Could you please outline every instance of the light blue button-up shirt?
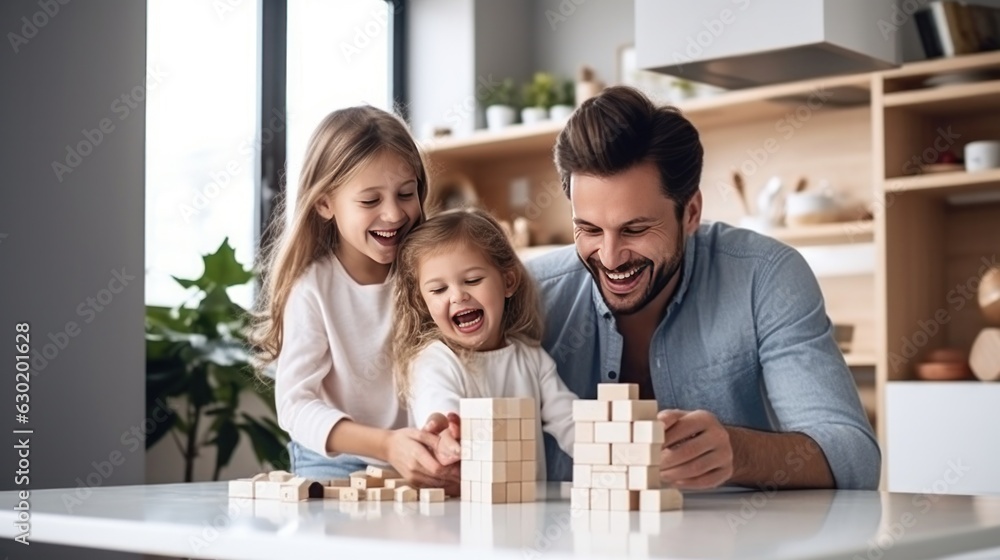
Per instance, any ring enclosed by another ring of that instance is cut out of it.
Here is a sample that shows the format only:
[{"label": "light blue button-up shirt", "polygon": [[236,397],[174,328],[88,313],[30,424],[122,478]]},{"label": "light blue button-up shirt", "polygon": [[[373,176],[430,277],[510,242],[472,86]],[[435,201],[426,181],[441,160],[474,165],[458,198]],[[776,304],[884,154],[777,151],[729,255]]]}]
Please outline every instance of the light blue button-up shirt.
[{"label": "light blue button-up shirt", "polygon": [[[659,409],[710,410],[723,424],[773,432],[800,432],[814,439],[826,456],[839,489],[876,489],[880,479],[881,453],[858,396],[854,380],[835,341],[818,281],[800,253],[772,238],[720,223],[704,224],[687,240],[681,281],[651,339],[648,365]],[[596,384],[618,382],[622,361],[623,340],[595,282],[571,245],[531,260],[526,264],[541,289],[546,326],[543,346],[556,361],[560,377],[582,399],[596,399]],[[549,480],[571,480],[572,460],[545,436]],[[785,459],[788,474],[804,465],[800,457],[790,453]]]}]

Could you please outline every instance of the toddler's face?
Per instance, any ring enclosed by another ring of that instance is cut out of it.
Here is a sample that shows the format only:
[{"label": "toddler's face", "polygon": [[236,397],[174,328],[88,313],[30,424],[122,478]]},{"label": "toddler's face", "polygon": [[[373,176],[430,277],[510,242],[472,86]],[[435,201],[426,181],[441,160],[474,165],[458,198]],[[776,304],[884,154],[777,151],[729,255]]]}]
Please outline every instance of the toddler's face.
[{"label": "toddler's face", "polygon": [[475,248],[462,244],[444,249],[424,258],[418,268],[418,286],[432,318],[445,337],[463,347],[483,351],[495,350],[503,346],[501,329],[505,299],[514,293],[514,274],[501,272]]}]

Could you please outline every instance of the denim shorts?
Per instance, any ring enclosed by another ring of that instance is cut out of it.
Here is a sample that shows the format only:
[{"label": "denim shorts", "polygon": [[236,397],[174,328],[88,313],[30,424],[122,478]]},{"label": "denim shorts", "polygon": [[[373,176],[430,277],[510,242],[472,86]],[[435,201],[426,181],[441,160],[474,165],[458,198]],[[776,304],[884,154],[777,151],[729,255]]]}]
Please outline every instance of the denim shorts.
[{"label": "denim shorts", "polygon": [[369,465],[366,461],[354,455],[341,454],[334,457],[326,457],[311,450],[292,440],[288,445],[292,474],[312,480],[323,480],[337,478],[348,478],[350,473],[364,469]]}]

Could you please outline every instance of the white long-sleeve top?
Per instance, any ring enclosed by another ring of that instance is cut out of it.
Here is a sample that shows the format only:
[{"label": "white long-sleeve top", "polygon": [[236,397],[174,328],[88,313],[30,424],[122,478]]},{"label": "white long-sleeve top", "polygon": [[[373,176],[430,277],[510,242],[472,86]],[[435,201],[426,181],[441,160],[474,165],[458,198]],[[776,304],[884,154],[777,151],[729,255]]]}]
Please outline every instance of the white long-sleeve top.
[{"label": "white long-sleeve top", "polygon": [[557,373],[555,362],[540,346],[531,346],[519,340],[510,340],[506,346],[498,350],[476,353],[474,365],[467,367],[453,351],[440,341],[432,342],[415,358],[410,371],[409,414],[411,425],[422,426],[433,412],[459,412],[459,401],[463,398],[533,398],[539,407],[536,426],[538,480],[546,479],[544,442],[542,436],[543,430],[553,436],[564,451],[572,457],[575,434],[572,418],[572,404],[578,397],[569,390]]},{"label": "white long-sleeve top", "polygon": [[[368,426],[389,429],[405,428],[407,418],[394,389],[391,364],[388,352],[391,320],[391,283],[361,285],[351,278],[335,255],[312,264],[294,284],[285,306],[283,322],[283,343],[276,365],[275,393],[278,422],[294,441],[322,455],[333,457],[340,453],[327,453],[326,444],[330,432],[336,423],[346,418]],[[372,458],[361,457],[369,463],[385,464]]]}]

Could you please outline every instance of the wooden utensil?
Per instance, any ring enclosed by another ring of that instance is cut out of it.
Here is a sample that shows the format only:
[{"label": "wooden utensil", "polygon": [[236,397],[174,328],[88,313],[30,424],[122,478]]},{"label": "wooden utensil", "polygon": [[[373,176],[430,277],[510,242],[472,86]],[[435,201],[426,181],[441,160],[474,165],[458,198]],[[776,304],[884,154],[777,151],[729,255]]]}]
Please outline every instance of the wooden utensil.
[{"label": "wooden utensil", "polygon": [[987,328],[982,330],[974,341],[970,355],[970,365],[972,370],[981,381],[1000,381],[1000,328]]},{"label": "wooden utensil", "polygon": [[746,197],[745,185],[742,176],[738,171],[733,171],[733,177],[734,187],[738,194],[742,206],[746,215],[750,215],[749,206]]}]

